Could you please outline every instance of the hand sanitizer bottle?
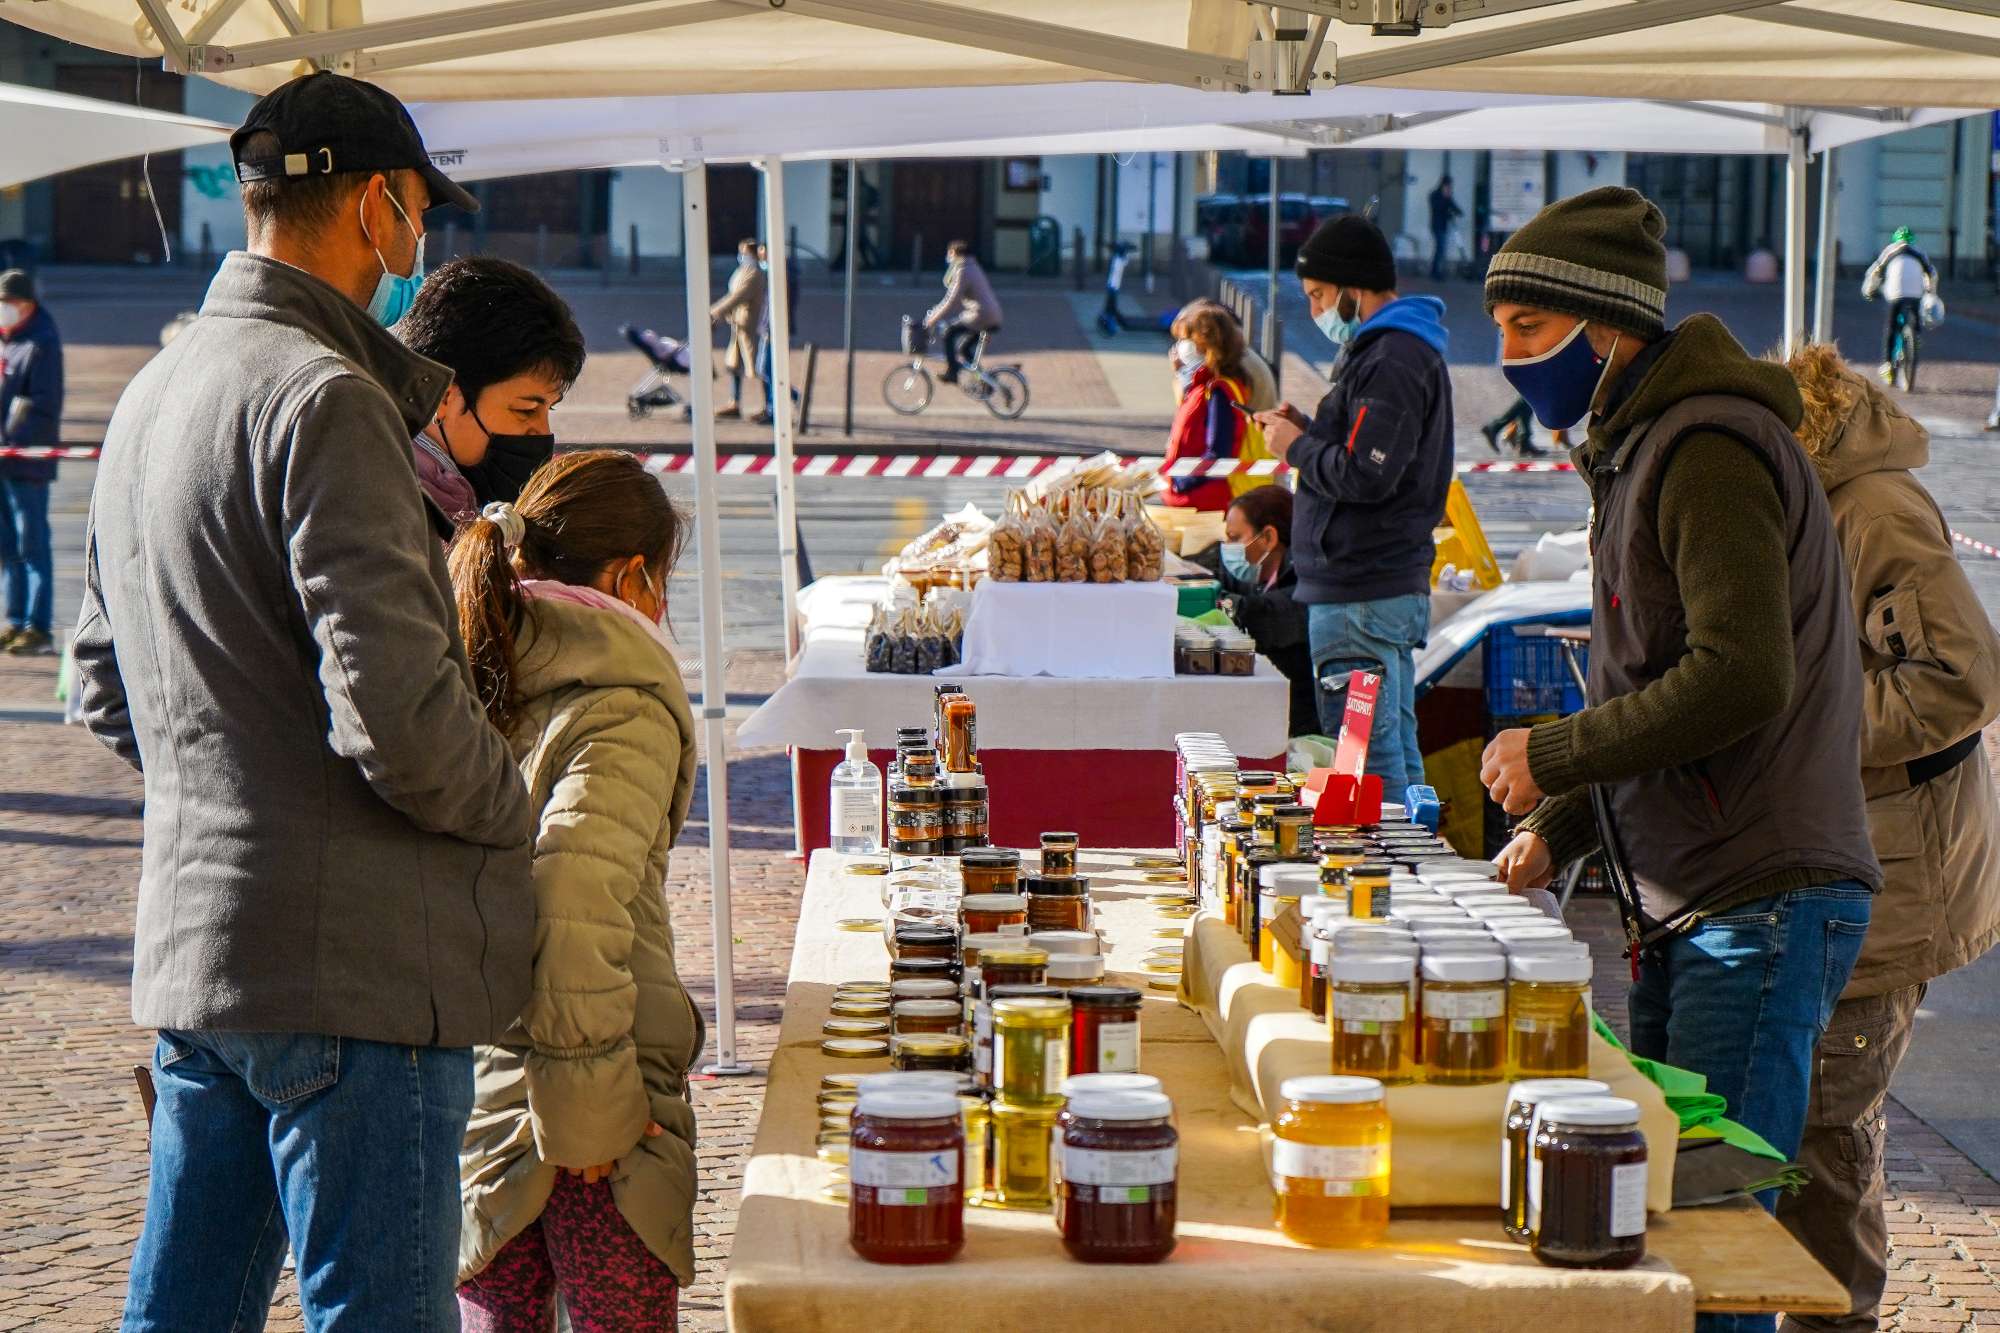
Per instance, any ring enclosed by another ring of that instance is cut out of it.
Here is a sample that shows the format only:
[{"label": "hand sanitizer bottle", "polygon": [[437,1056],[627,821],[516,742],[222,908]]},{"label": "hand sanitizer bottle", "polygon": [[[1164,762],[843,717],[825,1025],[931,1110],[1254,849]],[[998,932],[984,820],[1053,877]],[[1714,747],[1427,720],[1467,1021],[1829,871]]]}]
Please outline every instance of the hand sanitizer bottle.
[{"label": "hand sanitizer bottle", "polygon": [[883,848],[883,790],[881,770],[869,760],[863,731],[859,729],[842,729],[835,734],[848,737],[845,760],[835,768],[830,781],[830,845],[836,853],[861,855],[878,854]]}]

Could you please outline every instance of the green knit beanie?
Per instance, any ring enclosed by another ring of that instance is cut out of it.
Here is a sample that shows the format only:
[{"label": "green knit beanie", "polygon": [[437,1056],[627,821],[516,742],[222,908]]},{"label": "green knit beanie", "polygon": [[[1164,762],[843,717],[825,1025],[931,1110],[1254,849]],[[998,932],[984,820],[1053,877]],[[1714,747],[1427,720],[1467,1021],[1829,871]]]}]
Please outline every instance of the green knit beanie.
[{"label": "green knit beanie", "polygon": [[1665,220],[1659,208],[1639,192],[1625,187],[1607,185],[1548,205],[1507,241],[1491,260],[1484,283],[1484,304],[1489,316],[1498,303],[1517,303],[1596,321],[1652,339],[1665,333],[1666,278]]}]

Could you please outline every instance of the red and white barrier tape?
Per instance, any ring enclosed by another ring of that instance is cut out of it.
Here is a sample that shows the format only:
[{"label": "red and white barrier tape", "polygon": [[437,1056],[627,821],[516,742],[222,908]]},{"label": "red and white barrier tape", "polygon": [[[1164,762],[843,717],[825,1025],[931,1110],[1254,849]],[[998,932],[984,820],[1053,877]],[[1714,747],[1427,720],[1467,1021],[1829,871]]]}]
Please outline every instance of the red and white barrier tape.
[{"label": "red and white barrier tape", "polygon": [[1972,538],[1956,530],[1951,530],[1951,536],[1957,542],[1975,551],[1990,557],[2000,558],[2000,549]]}]

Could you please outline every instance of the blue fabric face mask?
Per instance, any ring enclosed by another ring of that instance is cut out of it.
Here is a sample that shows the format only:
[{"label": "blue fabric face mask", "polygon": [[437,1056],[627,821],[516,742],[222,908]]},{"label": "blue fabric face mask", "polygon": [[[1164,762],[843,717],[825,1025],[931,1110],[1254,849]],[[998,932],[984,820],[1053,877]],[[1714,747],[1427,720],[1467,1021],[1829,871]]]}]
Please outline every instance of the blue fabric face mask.
[{"label": "blue fabric face mask", "polygon": [[1334,301],[1328,308],[1313,316],[1314,323],[1327,338],[1337,346],[1344,346],[1351,338],[1362,322],[1358,317],[1358,309],[1355,315],[1347,316],[1340,315],[1339,294],[1336,294]]},{"label": "blue fabric face mask", "polygon": [[383,270],[367,307],[368,314],[384,327],[393,326],[408,312],[424,277],[424,236],[417,233],[406,212],[391,191],[386,196],[403,221],[416,237],[416,246],[411,273],[405,277],[391,273],[378,247],[375,252]]},{"label": "blue fabric face mask", "polygon": [[1565,430],[1574,426],[1589,412],[1609,363],[1609,356],[1598,357],[1584,334],[1589,321],[1581,321],[1557,346],[1535,357],[1502,360],[1503,375],[1531,407],[1537,419],[1549,430]]},{"label": "blue fabric face mask", "polygon": [[1251,581],[1259,577],[1259,570],[1247,557],[1247,547],[1245,543],[1226,542],[1220,546],[1220,557],[1223,568],[1238,580]]}]

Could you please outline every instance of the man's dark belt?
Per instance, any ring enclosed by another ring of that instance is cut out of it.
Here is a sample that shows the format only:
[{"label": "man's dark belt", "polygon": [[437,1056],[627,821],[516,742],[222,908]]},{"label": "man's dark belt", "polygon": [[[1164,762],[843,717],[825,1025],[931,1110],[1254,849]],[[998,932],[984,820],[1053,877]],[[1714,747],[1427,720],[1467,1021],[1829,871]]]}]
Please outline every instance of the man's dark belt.
[{"label": "man's dark belt", "polygon": [[1975,732],[1946,749],[1910,762],[1905,766],[1910,786],[1916,787],[1949,772],[1971,755],[1981,742],[1981,733]]}]

